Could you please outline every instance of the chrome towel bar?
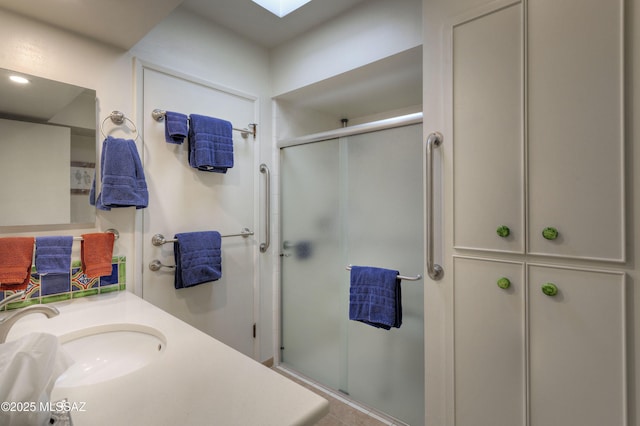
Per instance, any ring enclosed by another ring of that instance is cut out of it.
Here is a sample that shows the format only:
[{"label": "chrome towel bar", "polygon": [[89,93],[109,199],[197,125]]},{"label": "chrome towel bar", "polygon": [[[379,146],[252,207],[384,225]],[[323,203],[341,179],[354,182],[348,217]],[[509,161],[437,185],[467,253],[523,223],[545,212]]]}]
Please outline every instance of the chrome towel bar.
[{"label": "chrome towel bar", "polygon": [[[250,133],[253,137],[255,139],[257,135],[257,123],[251,123],[247,125],[252,129],[245,128],[243,129],[233,128],[233,130],[241,132],[242,137],[246,139]],[[162,122],[165,118],[166,114],[166,111],[159,109],[154,109],[151,114],[153,119],[158,122]]]},{"label": "chrome towel bar", "polygon": [[[167,239],[161,234],[155,234],[152,238],[152,244],[155,246],[161,246],[168,243],[173,243],[177,241],[177,239]],[[222,238],[240,236],[245,238],[254,234],[255,233],[248,228],[243,228],[240,233],[221,235]]]},{"label": "chrome towel bar", "polygon": [[[110,233],[114,234],[114,239],[117,240],[119,239],[119,233],[116,229],[110,228],[105,231],[105,233]],[[84,239],[81,237],[73,237],[73,240],[76,241],[81,241]]]},{"label": "chrome towel bar", "polygon": [[171,269],[175,269],[177,267],[174,265],[168,265],[162,264],[160,260],[156,259],[153,259],[149,264],[149,269],[153,271],[157,271],[164,267],[165,268]]},{"label": "chrome towel bar", "polygon": [[[417,281],[422,279],[422,275],[418,274],[417,276],[410,276],[398,275],[398,278],[402,280],[411,281]],[[346,268],[346,270],[351,270],[352,265],[348,265]]]}]

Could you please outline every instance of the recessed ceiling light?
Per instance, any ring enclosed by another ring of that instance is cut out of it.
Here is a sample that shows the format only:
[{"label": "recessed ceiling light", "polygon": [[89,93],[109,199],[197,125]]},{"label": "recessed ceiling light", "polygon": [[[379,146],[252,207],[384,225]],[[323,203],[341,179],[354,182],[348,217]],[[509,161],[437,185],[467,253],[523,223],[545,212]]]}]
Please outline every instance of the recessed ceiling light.
[{"label": "recessed ceiling light", "polygon": [[25,84],[29,83],[29,80],[23,77],[15,75],[12,75],[8,78],[12,81],[19,84]]},{"label": "recessed ceiling light", "polygon": [[281,18],[311,1],[312,0],[251,0],[255,3],[261,6]]}]

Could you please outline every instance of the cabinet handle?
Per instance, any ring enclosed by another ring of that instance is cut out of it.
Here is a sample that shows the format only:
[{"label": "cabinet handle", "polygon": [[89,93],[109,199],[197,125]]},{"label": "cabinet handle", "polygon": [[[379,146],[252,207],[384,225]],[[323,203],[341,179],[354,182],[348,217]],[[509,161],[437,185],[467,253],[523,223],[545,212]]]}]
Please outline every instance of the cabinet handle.
[{"label": "cabinet handle", "polygon": [[543,237],[548,240],[554,240],[558,238],[559,233],[557,229],[553,227],[547,227],[543,229],[542,234]]},{"label": "cabinet handle", "polygon": [[499,226],[496,231],[497,235],[503,238],[505,238],[509,236],[510,234],[510,229],[508,226],[502,225],[503,226]]},{"label": "cabinet handle", "polygon": [[558,292],[558,289],[556,285],[552,283],[546,283],[542,285],[541,289],[544,294],[548,296],[556,296]]},{"label": "cabinet handle", "polygon": [[437,281],[443,277],[444,271],[440,265],[434,263],[434,232],[433,181],[433,148],[439,147],[443,141],[443,135],[437,131],[428,135],[426,143],[427,175],[427,179],[426,198],[427,202],[426,209],[427,235],[426,253],[427,263],[427,272],[430,278]]},{"label": "cabinet handle", "polygon": [[508,289],[511,285],[509,278],[503,277],[497,281],[497,286],[502,289]]}]

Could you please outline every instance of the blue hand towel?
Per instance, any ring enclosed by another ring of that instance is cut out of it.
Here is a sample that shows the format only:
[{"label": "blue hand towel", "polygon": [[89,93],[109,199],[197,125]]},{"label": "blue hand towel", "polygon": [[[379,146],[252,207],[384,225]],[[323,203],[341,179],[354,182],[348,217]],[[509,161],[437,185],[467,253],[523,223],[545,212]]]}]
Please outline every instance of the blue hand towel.
[{"label": "blue hand towel", "polygon": [[221,245],[221,236],[219,232],[215,231],[203,231],[199,232],[180,233],[175,235],[176,241],[174,244],[174,256],[176,265],[174,287],[177,289],[193,286],[207,282],[219,280],[222,276]]},{"label": "blue hand towel", "polygon": [[233,167],[234,163],[233,147],[232,126],[230,122],[220,119],[194,114],[190,114],[189,139],[189,163],[191,167],[208,172],[226,173],[228,169]]},{"label": "blue hand towel", "polygon": [[96,200],[97,207],[102,210],[109,210],[113,208],[134,206],[138,209],[148,207],[148,192],[142,164],[134,141],[130,139],[121,139],[108,136],[104,141],[102,146],[101,167],[101,191]]},{"label": "blue hand towel", "polygon": [[165,138],[166,142],[176,144],[182,144],[187,136],[188,134],[188,119],[187,115],[170,111],[165,111]]},{"label": "blue hand towel", "polygon": [[375,327],[388,330],[392,327],[399,328],[402,323],[401,288],[397,271],[372,267],[352,266],[350,280],[350,294],[349,319],[359,321]]},{"label": "blue hand towel", "polygon": [[73,236],[42,236],[35,239],[35,261],[36,271],[40,274],[70,274],[71,257],[73,241]]}]

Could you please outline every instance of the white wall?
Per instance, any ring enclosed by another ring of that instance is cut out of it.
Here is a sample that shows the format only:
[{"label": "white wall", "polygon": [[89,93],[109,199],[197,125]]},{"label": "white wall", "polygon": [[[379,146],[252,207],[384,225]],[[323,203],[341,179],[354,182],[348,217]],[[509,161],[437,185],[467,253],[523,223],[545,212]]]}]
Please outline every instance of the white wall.
[{"label": "white wall", "polygon": [[422,45],[422,0],[369,0],[327,23],[274,49],[271,56],[271,82],[273,95],[277,96],[390,56],[397,53]]}]

